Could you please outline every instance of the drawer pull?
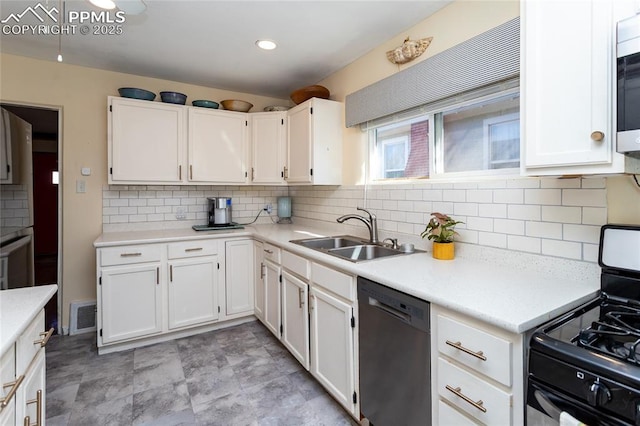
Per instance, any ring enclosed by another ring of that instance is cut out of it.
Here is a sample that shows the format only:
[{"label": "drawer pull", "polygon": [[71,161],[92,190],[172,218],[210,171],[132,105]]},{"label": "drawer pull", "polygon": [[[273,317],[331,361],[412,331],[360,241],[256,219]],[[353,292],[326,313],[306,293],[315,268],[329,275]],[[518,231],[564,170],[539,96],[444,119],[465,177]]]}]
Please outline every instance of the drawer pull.
[{"label": "drawer pull", "polygon": [[202,251],[203,249],[202,247],[199,247],[195,248],[189,248],[185,249],[185,252],[191,252]]},{"label": "drawer pull", "polygon": [[487,360],[486,356],[484,356],[483,351],[481,351],[475,352],[469,349],[462,346],[460,341],[456,342],[452,342],[448,340],[446,340],[446,344],[455,348],[463,352],[473,356],[483,361]]},{"label": "drawer pull", "polygon": [[25,377],[23,374],[14,381],[7,383],[2,386],[3,388],[8,387],[12,387],[4,398],[0,398],[0,407],[3,408],[7,406],[16,393],[18,389]]},{"label": "drawer pull", "polygon": [[121,253],[120,256],[123,257],[137,257],[142,256],[142,253],[140,252],[134,252],[130,253]]},{"label": "drawer pull", "polygon": [[459,387],[454,388],[449,385],[446,385],[446,389],[470,404],[477,409],[486,414],[487,410],[483,405],[483,401],[482,400],[474,401],[470,398],[465,395],[461,392],[461,388]]},{"label": "drawer pull", "polygon": [[[42,426],[42,390],[38,390],[36,393],[36,398],[32,400],[27,401],[26,404],[36,404],[36,421],[35,426]],[[29,424],[31,426],[29,416],[25,417],[25,426]]]},{"label": "drawer pull", "polygon": [[48,342],[54,331],[54,328],[50,328],[47,332],[42,332],[38,335],[43,336],[43,338],[39,340],[34,341],[34,345],[39,344],[40,344],[41,347],[45,347]]},{"label": "drawer pull", "polygon": [[273,250],[265,249],[264,248],[264,252],[268,253],[269,254],[273,254]]}]

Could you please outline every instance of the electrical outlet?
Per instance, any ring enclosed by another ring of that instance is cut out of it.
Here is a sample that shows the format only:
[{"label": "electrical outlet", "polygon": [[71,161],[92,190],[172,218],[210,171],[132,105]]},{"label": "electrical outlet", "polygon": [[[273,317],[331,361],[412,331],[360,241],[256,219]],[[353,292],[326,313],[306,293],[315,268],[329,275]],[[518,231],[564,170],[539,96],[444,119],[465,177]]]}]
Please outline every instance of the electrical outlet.
[{"label": "electrical outlet", "polygon": [[182,220],[186,219],[186,215],[185,208],[183,207],[178,207],[176,211],[176,219],[181,220]]},{"label": "electrical outlet", "polygon": [[265,211],[269,214],[273,213],[272,212],[272,203],[271,205],[270,203],[265,205],[264,210]]}]

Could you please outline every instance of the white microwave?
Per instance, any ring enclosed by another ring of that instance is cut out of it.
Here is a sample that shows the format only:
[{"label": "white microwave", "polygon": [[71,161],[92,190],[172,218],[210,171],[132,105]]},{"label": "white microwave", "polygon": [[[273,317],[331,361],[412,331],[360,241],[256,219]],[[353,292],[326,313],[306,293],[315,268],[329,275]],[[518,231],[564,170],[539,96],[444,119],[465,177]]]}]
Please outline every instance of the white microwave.
[{"label": "white microwave", "polygon": [[636,15],[618,22],[617,27],[617,129],[617,151],[623,153],[640,152],[640,15]]}]

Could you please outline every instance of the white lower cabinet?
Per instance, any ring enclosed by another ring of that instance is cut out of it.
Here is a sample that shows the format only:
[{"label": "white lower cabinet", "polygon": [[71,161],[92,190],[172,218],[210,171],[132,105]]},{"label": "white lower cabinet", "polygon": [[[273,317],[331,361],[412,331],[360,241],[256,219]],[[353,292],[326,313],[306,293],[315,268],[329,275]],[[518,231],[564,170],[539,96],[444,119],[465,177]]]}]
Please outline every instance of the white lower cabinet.
[{"label": "white lower cabinet", "polygon": [[102,270],[99,282],[100,302],[103,308],[102,313],[100,332],[102,343],[108,343],[147,336],[162,332],[162,317],[161,262],[148,263],[131,265],[108,267]]},{"label": "white lower cabinet", "polygon": [[308,300],[308,284],[286,271],[282,271],[282,342],[297,360],[309,371],[309,323]]},{"label": "white lower cabinet", "polygon": [[0,426],[44,425],[46,417],[46,382],[45,347],[54,330],[44,331],[44,310],[41,310],[17,339],[2,356],[0,363],[0,401],[7,399],[5,407],[0,407]]},{"label": "white lower cabinet", "polygon": [[98,353],[110,352],[162,341],[236,324],[252,316],[254,312],[253,290],[254,284],[253,267],[253,239],[237,238],[225,238],[189,239],[175,242],[99,247],[97,251],[97,296]]},{"label": "white lower cabinet", "polygon": [[265,322],[265,282],[264,278],[265,274],[264,254],[264,244],[259,241],[254,241],[253,250],[254,248],[254,284],[255,282],[254,291],[254,314],[260,321]]},{"label": "white lower cabinet", "polygon": [[328,391],[343,406],[354,415],[360,414],[356,411],[357,406],[356,377],[356,360],[354,352],[355,338],[353,325],[353,308],[352,304],[339,299],[323,289],[313,286],[310,291],[311,365],[310,372]]},{"label": "white lower cabinet", "polygon": [[190,259],[182,259],[169,261],[168,306],[169,320],[169,330],[182,327],[210,322],[218,319],[219,310],[218,299],[218,272],[219,265],[217,256],[207,256]]},{"label": "white lower cabinet", "polygon": [[523,335],[515,334],[447,310],[432,303],[431,308],[432,338],[432,390],[433,424],[474,424],[519,425],[524,423],[524,362]]},{"label": "white lower cabinet", "polygon": [[251,315],[254,313],[254,269],[250,266],[254,264],[254,244],[252,239],[241,239],[239,240],[226,241],[225,246],[225,257],[226,315],[246,314]]}]

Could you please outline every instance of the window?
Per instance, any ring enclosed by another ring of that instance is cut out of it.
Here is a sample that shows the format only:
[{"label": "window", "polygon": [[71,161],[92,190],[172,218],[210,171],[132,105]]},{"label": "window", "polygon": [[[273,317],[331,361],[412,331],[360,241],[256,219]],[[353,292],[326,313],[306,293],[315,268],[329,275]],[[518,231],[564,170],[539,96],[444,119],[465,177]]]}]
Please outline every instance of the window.
[{"label": "window", "polygon": [[450,175],[484,175],[500,173],[515,173],[519,167],[520,151],[519,93],[517,88],[490,95],[433,108],[433,111],[422,111],[409,118],[391,119],[384,124],[369,130],[371,144],[370,167],[371,179],[431,177]]}]

